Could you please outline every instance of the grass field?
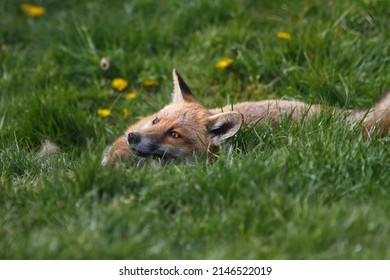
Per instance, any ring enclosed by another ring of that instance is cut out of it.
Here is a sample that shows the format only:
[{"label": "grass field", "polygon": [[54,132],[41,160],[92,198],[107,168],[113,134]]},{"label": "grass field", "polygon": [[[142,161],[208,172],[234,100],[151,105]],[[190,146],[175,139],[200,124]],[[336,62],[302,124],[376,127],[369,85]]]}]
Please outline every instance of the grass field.
[{"label": "grass field", "polygon": [[[390,259],[390,137],[365,139],[357,129],[351,130],[341,117],[324,114],[311,121],[306,120],[291,124],[286,120],[276,127],[244,128],[231,142],[233,149],[224,146],[217,160],[170,164],[151,163],[141,166],[126,162],[114,168],[99,166],[103,150],[134,121],[159,109],[169,101],[172,90],[171,71],[176,67],[199,100],[209,107],[221,106],[232,102],[273,98],[293,99],[345,108],[369,108],[390,85],[390,2],[378,0],[310,1],[266,0],[126,1],[37,0],[30,3],[43,7],[44,11],[22,6],[23,1],[1,0],[0,8],[0,259]],[[60,148],[59,153],[40,157],[38,151],[47,138]],[[112,87],[112,80],[123,77],[129,84],[121,91]],[[234,62],[224,70],[215,65],[224,58],[231,58]],[[103,70],[99,63],[103,57],[110,62],[109,70]],[[110,110],[108,116],[99,115],[101,109]]]}]

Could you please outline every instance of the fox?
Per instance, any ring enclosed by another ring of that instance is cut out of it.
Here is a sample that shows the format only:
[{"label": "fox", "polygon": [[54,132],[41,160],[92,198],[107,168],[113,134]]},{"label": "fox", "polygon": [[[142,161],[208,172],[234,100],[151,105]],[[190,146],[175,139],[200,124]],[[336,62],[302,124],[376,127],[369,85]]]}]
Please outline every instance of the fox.
[{"label": "fox", "polygon": [[286,115],[292,120],[299,120],[305,117],[310,119],[322,112],[341,112],[352,125],[362,124],[365,135],[372,135],[375,131],[380,135],[384,135],[390,130],[390,92],[386,93],[370,110],[343,110],[319,104],[310,104],[300,101],[291,101],[274,99],[251,102],[243,102],[219,108],[208,109],[195,98],[189,87],[174,68],[172,73],[174,87],[170,103],[159,111],[143,118],[131,126],[121,135],[105,150],[101,165],[112,165],[119,161],[126,161],[132,158],[141,160],[148,158],[170,160],[180,160],[203,154],[216,154],[221,144],[236,135],[244,124],[260,126],[267,122],[276,124]]}]

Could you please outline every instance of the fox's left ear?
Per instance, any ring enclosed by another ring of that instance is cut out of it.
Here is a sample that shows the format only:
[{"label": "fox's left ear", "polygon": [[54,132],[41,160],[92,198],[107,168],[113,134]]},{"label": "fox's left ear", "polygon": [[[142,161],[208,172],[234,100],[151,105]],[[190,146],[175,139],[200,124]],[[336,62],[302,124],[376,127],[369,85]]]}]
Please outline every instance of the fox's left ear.
[{"label": "fox's left ear", "polygon": [[190,89],[175,69],[173,69],[173,73],[174,91],[172,97],[172,103],[183,102],[196,102],[196,100],[192,94]]},{"label": "fox's left ear", "polygon": [[243,122],[243,118],[242,114],[238,112],[233,111],[231,112],[220,113],[209,117],[208,121],[208,134],[210,138],[212,144],[217,146],[221,144],[225,140],[233,136],[238,132],[241,127]]}]

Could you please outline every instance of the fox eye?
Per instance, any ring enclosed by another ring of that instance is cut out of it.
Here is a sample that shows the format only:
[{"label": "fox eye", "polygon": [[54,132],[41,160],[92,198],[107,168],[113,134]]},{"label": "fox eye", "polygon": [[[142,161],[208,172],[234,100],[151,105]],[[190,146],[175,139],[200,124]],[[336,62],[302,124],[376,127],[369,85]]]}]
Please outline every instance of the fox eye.
[{"label": "fox eye", "polygon": [[176,139],[180,137],[180,136],[176,131],[172,130],[168,131],[168,136]]},{"label": "fox eye", "polygon": [[156,117],[152,122],[153,125],[157,124],[160,120]]}]

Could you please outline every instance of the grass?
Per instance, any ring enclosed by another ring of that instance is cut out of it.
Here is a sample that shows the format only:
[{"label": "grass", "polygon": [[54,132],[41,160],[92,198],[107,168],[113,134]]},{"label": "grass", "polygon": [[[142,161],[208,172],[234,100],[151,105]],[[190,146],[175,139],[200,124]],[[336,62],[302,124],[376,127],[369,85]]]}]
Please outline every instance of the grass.
[{"label": "grass", "polygon": [[[128,125],[144,115],[156,111],[168,102],[172,90],[171,69],[177,68],[200,100],[210,108],[238,101],[272,98],[294,99],[344,108],[369,108],[390,83],[389,2],[378,0],[354,1],[238,1],[153,1],[145,0],[123,1],[33,1],[47,10],[42,17],[29,17],[20,8],[21,1],[0,1],[0,202],[0,259],[375,259],[390,259],[389,189],[390,175],[389,137],[364,139],[357,130],[351,130],[339,116],[322,115],[311,121],[305,120],[291,125],[287,120],[275,127],[244,128],[232,141],[233,150],[226,146],[215,161],[171,164],[150,163],[143,166],[125,163],[115,168],[100,167],[101,153]],[[60,147],[60,153],[41,158],[37,154],[44,139],[49,139]],[[118,92],[110,86],[115,77],[125,78],[130,84],[124,92]],[[225,57],[233,58],[233,64],[224,71],[215,67],[216,63]],[[106,72],[98,66],[103,56],[112,64]],[[112,114],[106,118],[99,117],[97,109],[108,108]],[[281,31],[291,33],[291,40],[279,39],[276,34]],[[146,79],[156,80],[159,86],[145,87],[142,82]],[[131,101],[124,98],[127,92],[137,92],[137,97]],[[127,118],[122,114],[125,107],[132,112]]]}]

